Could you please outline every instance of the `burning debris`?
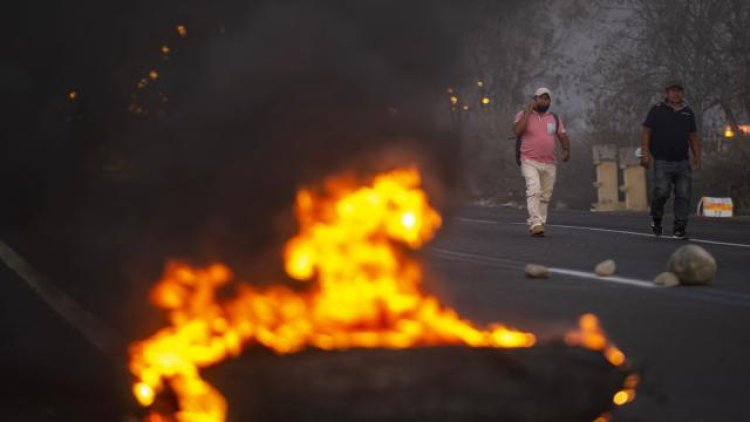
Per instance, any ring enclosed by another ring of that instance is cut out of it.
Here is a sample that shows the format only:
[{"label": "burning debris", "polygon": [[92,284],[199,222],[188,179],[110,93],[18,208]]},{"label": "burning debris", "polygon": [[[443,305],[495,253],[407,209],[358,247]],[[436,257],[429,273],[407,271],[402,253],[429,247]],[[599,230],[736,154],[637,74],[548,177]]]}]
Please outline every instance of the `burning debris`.
[{"label": "burning debris", "polygon": [[258,348],[244,352],[243,357],[205,370],[205,377],[226,394],[231,407],[228,417],[234,421],[272,420],[285,421],[425,421],[593,421],[607,409],[613,408],[615,398],[628,397],[623,391],[624,375],[610,364],[599,353],[558,343],[528,348],[475,348],[460,346],[439,346],[404,349],[362,348],[339,351],[308,349],[292,355],[278,356]]},{"label": "burning debris", "polygon": [[[218,262],[206,268],[195,268],[179,262],[169,262],[162,278],[152,291],[151,301],[168,313],[170,326],[131,346],[130,369],[136,379],[132,392],[142,406],[152,406],[163,394],[174,392],[177,401],[176,419],[223,421],[227,415],[227,403],[222,394],[202,377],[200,370],[240,354],[246,346],[260,345],[282,355],[313,348],[329,351],[362,348],[402,349],[423,346],[469,346],[477,348],[529,348],[537,342],[535,335],[496,324],[480,329],[421,289],[421,268],[410,253],[430,239],[441,225],[441,217],[429,204],[417,170],[409,167],[380,174],[364,185],[347,175],[328,179],[320,188],[308,188],[298,192],[295,209],[300,231],[285,246],[285,269],[292,279],[311,284],[302,293],[282,285],[259,288],[246,283],[232,282],[232,271]],[[581,319],[581,329],[566,336],[566,344],[600,352],[613,367],[624,367],[625,356],[605,338],[593,314]],[[229,299],[218,299],[217,289],[230,289],[235,294]],[[622,390],[632,399],[634,387]]]}]

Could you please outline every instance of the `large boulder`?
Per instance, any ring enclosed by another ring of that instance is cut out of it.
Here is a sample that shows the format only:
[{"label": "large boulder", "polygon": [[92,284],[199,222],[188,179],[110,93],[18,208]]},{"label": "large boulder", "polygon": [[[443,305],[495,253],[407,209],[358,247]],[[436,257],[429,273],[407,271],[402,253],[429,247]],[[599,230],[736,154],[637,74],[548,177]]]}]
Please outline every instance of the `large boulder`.
[{"label": "large boulder", "polygon": [[679,279],[682,284],[690,285],[705,284],[709,283],[714,279],[717,269],[717,263],[713,256],[703,248],[696,245],[690,244],[681,247],[674,252],[670,257],[667,264],[667,270],[675,274]]}]

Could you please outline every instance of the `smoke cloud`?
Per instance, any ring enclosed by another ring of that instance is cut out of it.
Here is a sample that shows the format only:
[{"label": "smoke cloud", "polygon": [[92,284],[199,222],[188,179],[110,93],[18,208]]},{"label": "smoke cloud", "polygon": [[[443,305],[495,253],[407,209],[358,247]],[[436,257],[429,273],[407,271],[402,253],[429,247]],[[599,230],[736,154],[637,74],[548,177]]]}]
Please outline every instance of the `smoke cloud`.
[{"label": "smoke cloud", "polygon": [[[236,32],[231,28],[202,44],[193,69],[178,69],[189,93],[165,123],[146,135],[132,154],[135,175],[143,189],[137,202],[149,204],[148,215],[156,223],[164,238],[183,240],[175,255],[218,255],[239,260],[266,244],[280,227],[268,223],[291,208],[296,188],[347,168],[366,173],[398,164],[420,163],[447,188],[456,184],[458,146],[439,110],[445,109],[443,93],[455,70],[460,35],[445,30],[455,24],[456,10],[429,2],[417,2],[404,6],[396,2],[344,3],[270,2],[251,11]],[[130,134],[121,142],[131,142]]]},{"label": "smoke cloud", "polygon": [[[146,1],[104,11],[83,3],[77,6],[54,6],[59,19],[38,24],[39,33],[24,29],[28,41],[51,36],[58,44],[54,53],[40,40],[16,51],[17,62],[1,67],[32,86],[16,99],[34,91],[34,100],[24,108],[27,121],[14,128],[10,149],[17,164],[6,168],[17,181],[9,188],[16,193],[3,230],[5,238],[25,245],[34,262],[50,275],[69,279],[71,286],[93,279],[142,278],[151,282],[169,256],[200,262],[219,258],[249,280],[281,269],[268,257],[295,228],[290,212],[297,188],[346,169],[366,175],[398,165],[416,163],[426,169],[428,188],[441,206],[449,205],[450,193],[457,184],[460,149],[452,127],[445,89],[460,76],[463,39],[470,26],[470,12],[451,1],[378,1],[303,1],[227,2],[210,6],[193,1],[170,2],[156,8]],[[136,115],[127,110],[134,84],[152,65],[159,70],[159,78],[149,85],[168,98],[163,114]],[[162,60],[156,52],[162,43],[171,44],[170,60]],[[180,40],[173,30],[179,23],[187,27],[187,36]],[[65,102],[65,91],[77,87],[79,98]],[[82,284],[78,288],[95,296],[102,288]],[[143,291],[131,293],[142,301]]]}]

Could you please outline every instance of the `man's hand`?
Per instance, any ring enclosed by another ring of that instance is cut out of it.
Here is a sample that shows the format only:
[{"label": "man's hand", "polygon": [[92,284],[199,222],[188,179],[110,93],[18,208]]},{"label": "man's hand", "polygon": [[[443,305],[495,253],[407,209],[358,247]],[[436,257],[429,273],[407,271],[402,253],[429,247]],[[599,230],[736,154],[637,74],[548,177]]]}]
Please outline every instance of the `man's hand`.
[{"label": "man's hand", "polygon": [[527,112],[530,113],[535,109],[537,101],[535,97],[531,102],[527,108]]},{"label": "man's hand", "polygon": [[569,150],[565,149],[564,149],[562,153],[562,161],[564,162],[568,162],[570,158],[570,154]]},{"label": "man's hand", "polygon": [[695,170],[700,170],[702,165],[701,158],[698,156],[693,156],[692,159],[692,169]]},{"label": "man's hand", "polygon": [[651,159],[649,155],[643,155],[641,158],[641,164],[644,168],[648,168],[649,167],[651,163]]}]

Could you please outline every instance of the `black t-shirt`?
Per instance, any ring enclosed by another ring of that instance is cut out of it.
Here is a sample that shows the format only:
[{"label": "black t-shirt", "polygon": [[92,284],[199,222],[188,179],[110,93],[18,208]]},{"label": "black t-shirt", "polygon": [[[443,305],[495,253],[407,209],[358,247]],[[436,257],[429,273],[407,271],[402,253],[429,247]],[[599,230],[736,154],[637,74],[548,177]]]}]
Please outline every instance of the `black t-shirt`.
[{"label": "black t-shirt", "polygon": [[688,159],[689,143],[688,135],[697,131],[694,113],[687,105],[677,111],[663,101],[651,108],[642,126],[651,128],[650,151],[654,159],[669,161],[679,161]]}]

